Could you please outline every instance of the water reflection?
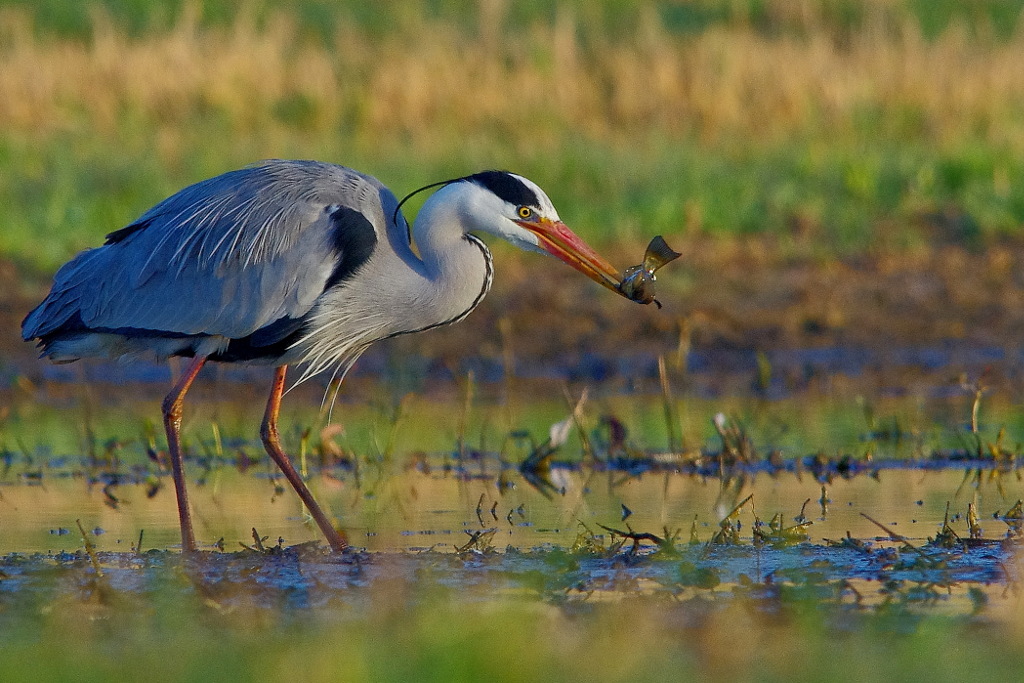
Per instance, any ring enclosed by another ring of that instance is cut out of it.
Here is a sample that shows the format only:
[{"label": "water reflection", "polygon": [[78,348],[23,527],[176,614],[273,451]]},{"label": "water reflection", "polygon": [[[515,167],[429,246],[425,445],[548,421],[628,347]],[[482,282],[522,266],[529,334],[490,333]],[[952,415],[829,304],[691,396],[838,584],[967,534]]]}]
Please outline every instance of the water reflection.
[{"label": "water reflection", "polygon": [[[845,537],[872,539],[886,536],[875,522],[917,544],[940,532],[949,504],[950,525],[967,538],[967,504],[974,504],[985,538],[1005,537],[1009,525],[998,517],[1024,496],[1017,472],[972,467],[927,469],[906,464],[822,483],[809,472],[752,472],[728,478],[651,471],[640,473],[553,465],[545,487],[537,489],[515,471],[494,464],[475,466],[473,470],[414,467],[385,475],[363,470],[358,480],[349,473],[319,474],[310,480],[315,493],[338,520],[354,546],[372,551],[436,549],[452,551],[465,544],[476,531],[496,529],[490,541],[497,548],[571,547],[582,532],[607,537],[602,526],[667,536],[680,530],[680,539],[709,541],[721,522],[744,497],[753,496],[735,515],[741,538],[751,539],[754,521],[807,519],[809,542],[820,544]],[[166,483],[155,495],[147,483],[103,486],[80,476],[47,477],[0,486],[0,513],[4,519],[0,553],[68,551],[83,546],[76,522],[97,533],[94,541],[100,550],[129,550],[138,544],[141,532],[143,549],[176,547],[179,541],[173,491]],[[252,543],[253,527],[271,543],[295,544],[320,538],[293,495],[267,473],[218,467],[191,483],[197,536],[210,548],[216,543],[231,551]]]}]

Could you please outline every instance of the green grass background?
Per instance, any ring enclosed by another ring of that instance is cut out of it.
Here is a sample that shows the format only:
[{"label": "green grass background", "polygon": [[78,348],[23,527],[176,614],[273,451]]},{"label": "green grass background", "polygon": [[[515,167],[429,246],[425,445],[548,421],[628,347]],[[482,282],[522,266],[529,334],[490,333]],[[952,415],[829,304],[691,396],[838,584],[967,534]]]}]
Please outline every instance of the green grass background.
[{"label": "green grass background", "polygon": [[[266,157],[320,158],[374,173],[400,194],[437,179],[495,166],[528,174],[546,188],[567,221],[599,245],[642,242],[650,234],[694,231],[734,239],[766,233],[826,256],[920,246],[939,236],[975,247],[1017,235],[1024,217],[1024,184],[1019,182],[1024,156],[1024,90],[1005,89],[971,109],[913,90],[933,83],[922,73],[889,92],[882,87],[893,75],[882,71],[917,53],[943,67],[934,84],[960,93],[959,76],[984,82],[987,59],[1013,69],[1021,1],[785,2],[763,0],[630,3],[472,2],[451,0],[422,3],[295,2],[285,8],[270,2],[145,3],[127,0],[87,3],[0,1],[0,60],[27,44],[44,57],[76,44],[90,63],[104,60],[102,49],[135,51],[177,31],[223,58],[245,59],[245,47],[277,40],[288,64],[301,73],[305,53],[334,64],[338,91],[321,101],[316,89],[291,87],[286,73],[279,93],[248,95],[244,85],[222,84],[231,97],[198,88],[189,101],[142,106],[118,89],[119,63],[77,101],[62,93],[42,96],[38,111],[0,119],[0,254],[29,275],[45,276],[67,258],[188,183]],[[692,76],[719,78],[754,103],[779,97],[772,74],[797,80],[797,101],[760,112],[739,103],[710,103],[703,116],[667,111],[651,94],[653,111],[643,110],[645,88],[624,104],[615,99],[632,83],[651,78],[651,64],[677,65]],[[433,94],[434,81],[456,81],[479,62],[522,78],[530,106],[518,109],[514,93],[481,95],[477,114],[472,92],[456,111],[443,110],[446,93]],[[858,102],[830,112],[813,91],[831,81],[811,68],[824,44],[832,66],[867,71],[866,83],[879,85],[879,92],[851,92]],[[383,78],[405,79],[394,88],[420,93],[427,104],[408,113],[370,115]],[[573,54],[586,99],[558,107],[558,48]],[[748,45],[752,56],[731,66],[699,66],[701,40]],[[422,54],[427,73],[388,72],[397,54]],[[771,54],[767,77],[750,65],[762,47],[790,50]],[[60,79],[41,58],[28,82]],[[894,58],[866,61],[891,44]],[[877,48],[844,49],[864,39]],[[209,69],[210,64],[186,62],[182,68]],[[4,95],[26,103],[20,91]]]}]

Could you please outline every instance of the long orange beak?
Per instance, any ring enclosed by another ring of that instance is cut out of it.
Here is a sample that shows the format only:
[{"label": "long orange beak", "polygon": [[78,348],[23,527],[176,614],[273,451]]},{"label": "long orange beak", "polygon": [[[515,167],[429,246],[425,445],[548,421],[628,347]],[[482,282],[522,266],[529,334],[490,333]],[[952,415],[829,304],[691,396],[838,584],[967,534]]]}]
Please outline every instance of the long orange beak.
[{"label": "long orange beak", "polygon": [[621,281],[619,273],[611,264],[597,253],[563,223],[543,217],[536,221],[515,221],[522,227],[537,235],[541,247],[588,277],[609,289],[625,296],[619,287]]}]

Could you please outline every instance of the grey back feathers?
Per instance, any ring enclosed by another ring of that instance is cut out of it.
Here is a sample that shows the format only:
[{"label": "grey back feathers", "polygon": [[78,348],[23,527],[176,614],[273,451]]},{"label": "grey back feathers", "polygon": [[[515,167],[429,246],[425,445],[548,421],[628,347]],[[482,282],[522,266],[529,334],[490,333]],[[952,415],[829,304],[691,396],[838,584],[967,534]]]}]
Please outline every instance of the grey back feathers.
[{"label": "grey back feathers", "polygon": [[249,338],[252,343],[281,341],[272,334],[258,335],[261,329],[305,316],[325,289],[353,275],[368,258],[379,238],[377,231],[397,202],[391,192],[374,178],[343,167],[316,162],[271,160],[194,184],[153,207],[131,225],[108,235],[106,245],[83,252],[57,272],[51,294],[23,321],[24,338],[42,338],[45,352],[48,339],[89,331],[170,337],[199,335],[219,338],[222,347],[231,339]]}]

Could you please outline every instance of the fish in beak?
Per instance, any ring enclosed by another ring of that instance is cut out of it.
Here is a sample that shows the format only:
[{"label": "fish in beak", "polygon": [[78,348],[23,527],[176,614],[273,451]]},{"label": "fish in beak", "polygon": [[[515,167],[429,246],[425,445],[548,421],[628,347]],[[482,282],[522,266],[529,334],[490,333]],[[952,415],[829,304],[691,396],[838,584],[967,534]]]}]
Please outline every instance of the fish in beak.
[{"label": "fish in beak", "polygon": [[682,255],[671,248],[660,235],[652,239],[647,249],[642,263],[626,269],[623,273],[619,289],[622,294],[633,301],[643,304],[655,303],[659,309],[663,306],[657,299],[655,293],[655,271]]}]

